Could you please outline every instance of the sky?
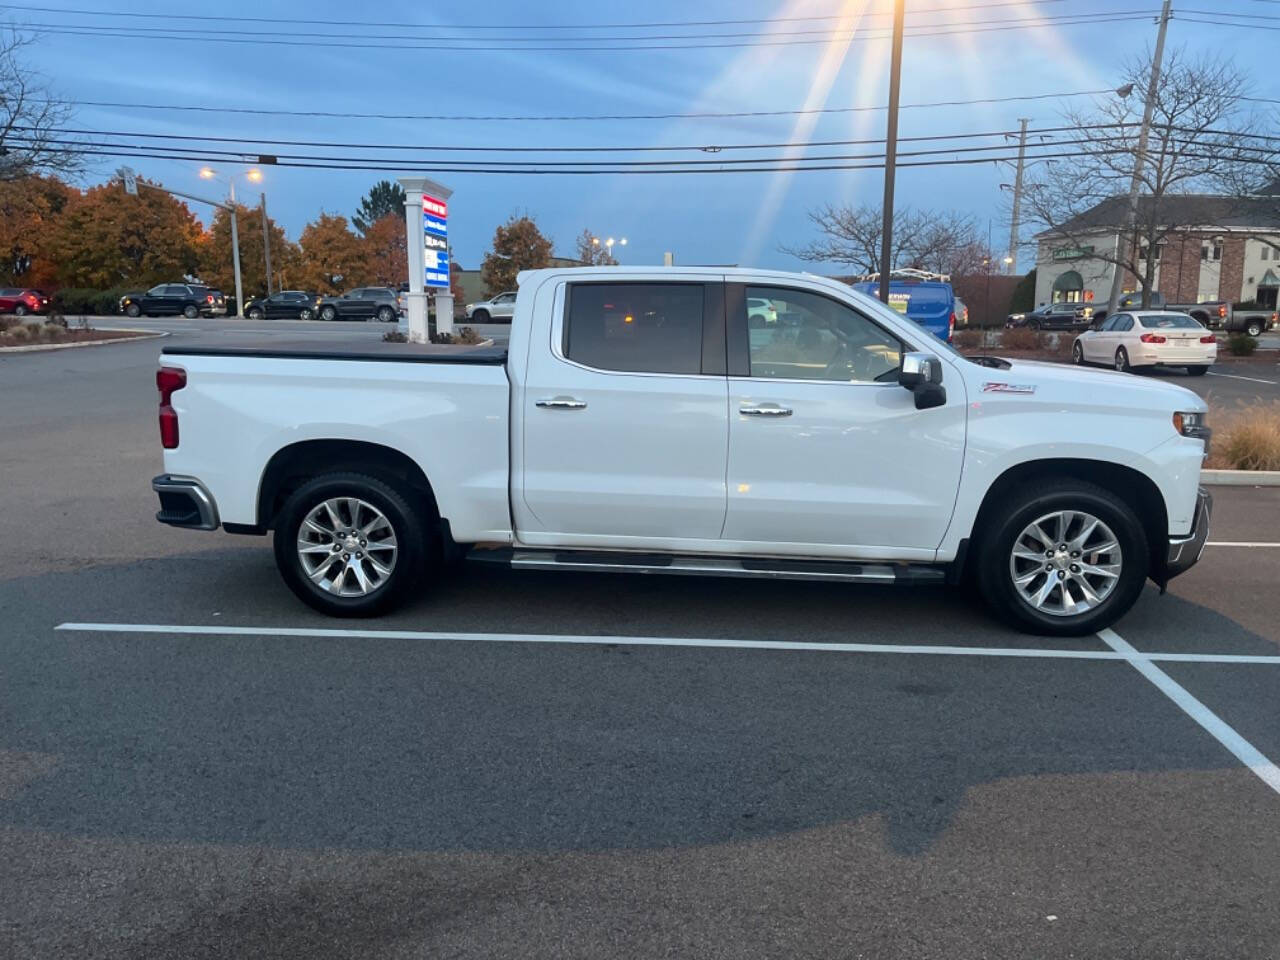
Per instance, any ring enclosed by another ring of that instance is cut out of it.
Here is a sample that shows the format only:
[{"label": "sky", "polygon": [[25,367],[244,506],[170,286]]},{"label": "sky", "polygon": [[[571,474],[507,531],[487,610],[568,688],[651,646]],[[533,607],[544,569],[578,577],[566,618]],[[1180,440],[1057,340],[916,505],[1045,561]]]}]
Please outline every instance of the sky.
[{"label": "sky", "polygon": [[[364,3],[222,0],[216,7],[167,5],[140,0],[45,0],[39,5],[0,5],[0,13],[16,25],[48,25],[31,55],[58,95],[78,102],[74,126],[87,130],[337,142],[370,146],[705,146],[883,138],[884,110],[762,117],[690,118],[691,113],[882,107],[888,100],[890,0],[572,0],[535,4],[504,0]],[[453,189],[449,229],[455,262],[477,268],[497,225],[513,213],[532,215],[564,256],[584,229],[629,240],[615,249],[623,263],[660,263],[667,250],[682,264],[735,264],[792,269],[808,266],[783,250],[814,238],[807,212],[825,203],[880,203],[884,173],[873,169],[724,174],[551,176],[432,173]],[[1047,100],[902,109],[899,137],[1015,129],[1020,116],[1045,127],[1060,124],[1064,93],[1112,88],[1123,60],[1154,44],[1159,0],[909,0],[900,97],[903,104],[1052,94]],[[896,206],[961,211],[992,230],[992,249],[1007,248],[1008,214],[1000,187],[1014,178],[1008,163],[899,169]],[[350,216],[372,183],[398,173],[264,167],[261,185],[239,181],[241,198],[265,190],[269,211],[293,240],[321,210]],[[1220,0],[1211,10],[1257,16],[1256,29],[1172,20],[1168,43],[1194,52],[1234,49],[1257,97],[1280,97],[1280,82],[1265,71],[1280,40],[1280,7],[1255,0]],[[524,37],[565,37],[551,26],[766,19],[787,21],[648,28],[601,26],[575,31],[578,36],[743,34],[701,42],[752,45],[702,49],[521,50]],[[260,115],[92,106],[84,101],[301,111],[502,116],[674,114],[679,118],[636,120],[391,120]],[[226,187],[200,179],[198,160],[101,158],[84,173],[83,183],[101,182],[122,162],[171,189],[205,195]],[[1020,18],[1130,12],[1135,19],[1004,29]],[[397,48],[398,37],[431,35],[474,37],[432,50]],[[797,153],[786,146],[757,151],[681,154],[705,159]],[[387,149],[387,158],[458,158],[457,153]],[[811,153],[844,155],[883,149],[875,145],[812,148]],[[223,19],[181,21],[125,15],[179,12]],[[218,172],[241,176],[253,165],[231,157]],[[185,41],[154,36],[175,25],[193,31]],[[925,36],[960,24],[970,32]],[[313,21],[271,25],[251,18]],[[360,21],[339,27],[315,23],[319,20]],[[496,50],[457,49],[486,43]]]}]

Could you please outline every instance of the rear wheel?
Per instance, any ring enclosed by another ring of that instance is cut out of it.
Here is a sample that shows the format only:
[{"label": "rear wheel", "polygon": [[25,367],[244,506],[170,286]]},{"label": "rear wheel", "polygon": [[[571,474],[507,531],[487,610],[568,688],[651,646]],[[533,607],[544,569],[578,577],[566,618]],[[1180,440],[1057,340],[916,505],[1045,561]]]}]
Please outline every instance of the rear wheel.
[{"label": "rear wheel", "polygon": [[1248,335],[1255,338],[1261,335],[1263,328],[1261,322],[1256,320],[1250,320],[1245,328]]},{"label": "rear wheel", "polygon": [[314,478],[295,491],[285,503],[275,524],[274,549],[277,566],[287,585],[308,605],[328,615],[342,617],[378,616],[400,604],[421,579],[427,543],[427,522],[417,497],[378,478],[358,473],[333,473]]},{"label": "rear wheel", "polygon": [[199,315],[199,311],[196,306],[189,304],[184,307],[182,312],[184,317],[188,319],[196,319]]},{"label": "rear wheel", "polygon": [[299,319],[303,321],[309,321],[314,319],[314,312],[309,308],[303,308],[299,314]]},{"label": "rear wheel", "polygon": [[18,303],[20,304],[15,305],[13,312],[15,316],[22,317],[27,316],[28,310],[24,304]]},{"label": "rear wheel", "polygon": [[1122,372],[1129,372],[1132,370],[1127,352],[1124,347],[1118,348],[1115,356],[1114,365],[1116,370]]},{"label": "rear wheel", "polygon": [[1189,365],[1186,369],[1187,373],[1192,376],[1204,376],[1208,371],[1209,367],[1206,365]]},{"label": "rear wheel", "polygon": [[1068,479],[1015,490],[988,528],[991,532],[979,545],[977,579],[983,598],[999,615],[1017,627],[1038,634],[1060,636],[1084,635],[1109,626],[1130,609],[1140,594],[1149,570],[1148,542],[1140,520],[1129,505],[1106,490],[1088,482]]}]

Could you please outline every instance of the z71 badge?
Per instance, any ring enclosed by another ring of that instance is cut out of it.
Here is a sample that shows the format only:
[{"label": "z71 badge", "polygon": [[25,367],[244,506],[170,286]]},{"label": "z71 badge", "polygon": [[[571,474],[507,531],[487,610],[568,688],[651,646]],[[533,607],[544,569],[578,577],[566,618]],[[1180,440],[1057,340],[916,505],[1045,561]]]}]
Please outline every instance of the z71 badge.
[{"label": "z71 badge", "polygon": [[1024,385],[1012,384],[1001,382],[985,382],[982,387],[983,392],[1026,394],[1034,394],[1036,390],[1035,385]]}]

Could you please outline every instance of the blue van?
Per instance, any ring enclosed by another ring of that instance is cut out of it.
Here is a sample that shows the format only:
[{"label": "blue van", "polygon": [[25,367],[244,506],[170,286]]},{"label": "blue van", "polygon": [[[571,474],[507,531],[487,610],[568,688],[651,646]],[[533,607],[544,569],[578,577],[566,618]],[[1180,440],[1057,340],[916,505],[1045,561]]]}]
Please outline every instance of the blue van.
[{"label": "blue van", "polygon": [[[894,275],[889,282],[889,306],[901,313],[944,341],[951,342],[955,321],[955,296],[951,285],[948,281],[918,279]],[[869,280],[852,284],[854,289],[877,300],[879,295],[879,280]]]}]

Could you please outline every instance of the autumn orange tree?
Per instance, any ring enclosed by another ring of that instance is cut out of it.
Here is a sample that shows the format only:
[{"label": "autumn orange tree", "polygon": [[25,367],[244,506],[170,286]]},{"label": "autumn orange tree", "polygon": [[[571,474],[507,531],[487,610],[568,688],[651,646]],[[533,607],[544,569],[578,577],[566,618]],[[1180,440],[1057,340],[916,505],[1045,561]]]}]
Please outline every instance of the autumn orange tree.
[{"label": "autumn orange tree", "polygon": [[57,283],[57,262],[50,254],[50,246],[59,218],[69,202],[80,192],[55,177],[29,176],[20,179],[0,182],[0,286],[26,286],[47,289]]},{"label": "autumn orange tree", "polygon": [[408,278],[407,238],[405,220],[402,215],[386,214],[365,228],[364,243],[369,269],[366,282],[395,288]]},{"label": "autumn orange tree", "polygon": [[346,217],[322,212],[316,220],[308,224],[300,236],[301,257],[299,287],[326,294],[335,294],[368,282],[369,264],[366,246],[350,228]]},{"label": "autumn orange tree", "polygon": [[481,277],[490,295],[515,289],[517,275],[521,270],[535,269],[549,265],[552,254],[552,242],[540,232],[534,220],[527,215],[517,217],[514,213],[506,222],[496,228],[492,248],[485,256],[481,268]]},{"label": "autumn orange tree", "polygon": [[202,227],[188,206],[163,191],[141,188],[136,196],[127,195],[118,176],[67,201],[50,238],[47,253],[57,264],[61,285],[104,289],[126,284],[143,287],[162,282],[177,282],[198,272]]},{"label": "autumn orange tree", "polygon": [[[243,291],[246,299],[265,294],[267,290],[261,208],[236,205]],[[234,272],[229,211],[218,209],[200,244],[200,279],[228,293],[234,290]],[[284,230],[268,215],[267,222],[270,235],[273,281],[275,287],[281,286],[282,274],[287,275],[300,257],[295,245],[287,240]]]}]

